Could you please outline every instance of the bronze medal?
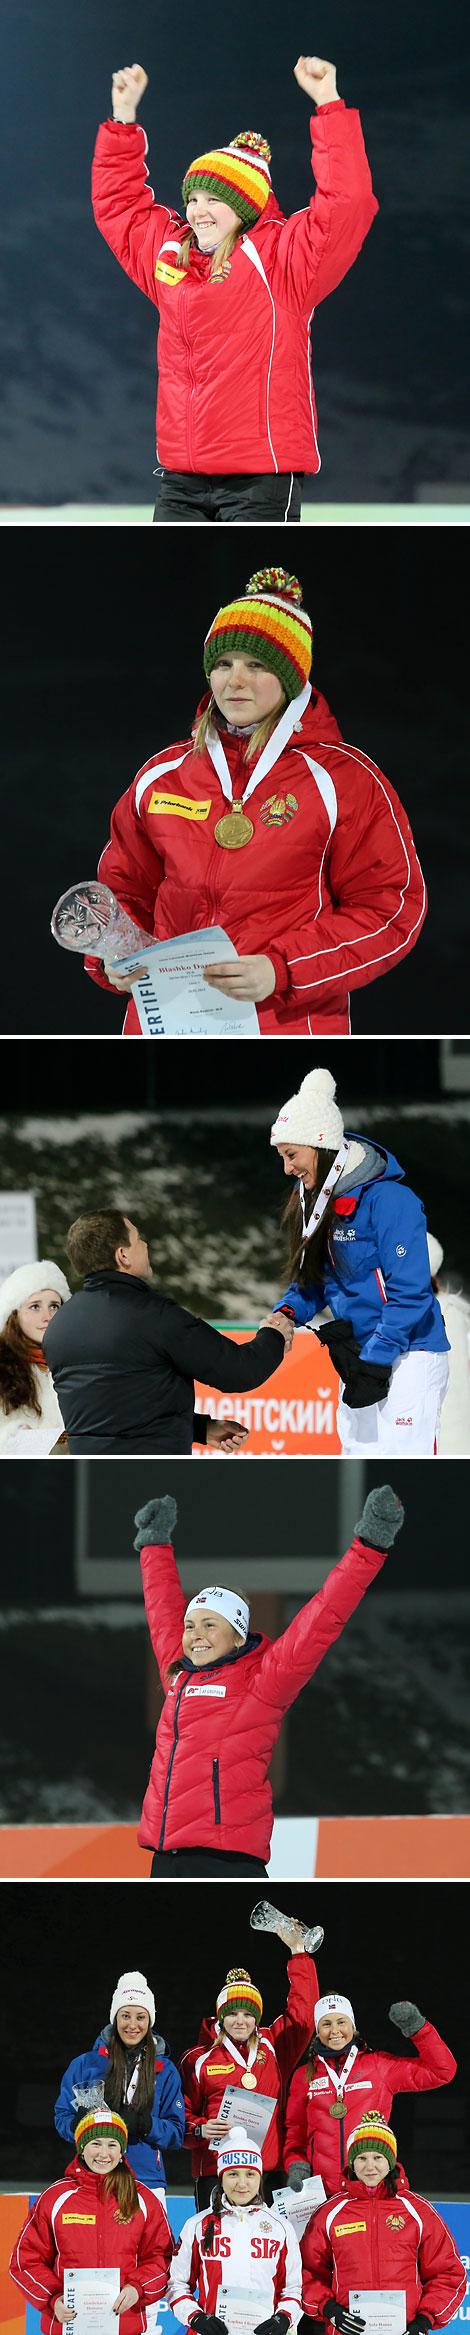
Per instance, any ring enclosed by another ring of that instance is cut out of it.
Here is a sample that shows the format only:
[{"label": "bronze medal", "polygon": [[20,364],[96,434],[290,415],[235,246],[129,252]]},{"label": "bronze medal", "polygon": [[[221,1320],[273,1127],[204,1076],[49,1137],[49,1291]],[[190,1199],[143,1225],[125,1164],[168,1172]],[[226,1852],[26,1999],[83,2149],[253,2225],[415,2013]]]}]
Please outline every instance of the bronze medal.
[{"label": "bronze medal", "polygon": [[244,814],[242,802],[233,805],[229,813],[225,814],[217,822],[214,829],[215,839],[220,846],[231,850],[240,848],[248,844],[254,833],[253,822]]},{"label": "bronze medal", "polygon": [[347,2107],[342,2097],[338,2096],[336,2100],[330,2105],[329,2110],[330,2116],[335,2119],[343,2119],[347,2113]]},{"label": "bronze medal", "polygon": [[252,2089],[257,2088],[257,2079],[251,2072],[247,2071],[241,2076],[241,2084],[243,2088]]}]

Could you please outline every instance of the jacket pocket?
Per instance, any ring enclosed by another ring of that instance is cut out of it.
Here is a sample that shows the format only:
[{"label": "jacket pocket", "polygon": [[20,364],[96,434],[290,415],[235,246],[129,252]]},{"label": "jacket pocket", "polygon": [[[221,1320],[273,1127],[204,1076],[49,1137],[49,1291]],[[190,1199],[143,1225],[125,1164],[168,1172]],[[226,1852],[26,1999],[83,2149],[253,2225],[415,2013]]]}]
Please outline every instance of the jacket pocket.
[{"label": "jacket pocket", "polygon": [[214,1758],[212,1766],[212,1780],[214,1804],[215,1821],[216,1825],[220,1825],[221,1821],[220,1804],[219,1763],[218,1758]]}]

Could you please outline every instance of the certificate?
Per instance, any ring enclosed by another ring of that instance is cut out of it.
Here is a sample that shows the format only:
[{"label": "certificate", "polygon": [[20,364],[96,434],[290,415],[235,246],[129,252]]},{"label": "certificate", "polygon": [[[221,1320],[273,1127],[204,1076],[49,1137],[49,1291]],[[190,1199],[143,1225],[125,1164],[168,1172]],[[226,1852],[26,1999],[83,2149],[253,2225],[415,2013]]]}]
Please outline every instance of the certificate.
[{"label": "certificate", "polygon": [[252,2287],[248,2289],[239,2288],[219,2289],[215,2316],[221,2319],[228,2331],[228,2335],[252,2335],[255,2328],[261,2324],[266,2314],[266,2290],[257,2292]]},{"label": "certificate", "polygon": [[295,2192],[287,2186],[282,2190],[273,2191],[273,2208],[282,2218],[288,2221],[294,2230],[296,2237],[300,2241],[311,2217],[325,2199],[325,2191],[321,2176],[312,2176],[304,2182],[300,2192]]},{"label": "certificate", "polygon": [[113,2306],[120,2292],[121,2281],[119,2268],[97,2268],[92,2269],[84,2268],[66,2270],[64,2274],[64,2302],[67,2307],[75,2310],[76,2316],[70,2325],[74,2335],[116,2335],[120,2322],[114,2314]]},{"label": "certificate", "polygon": [[349,2308],[352,2313],[365,2320],[368,2335],[405,2335],[406,2323],[406,2290],[373,2290],[353,2291],[349,2292]]},{"label": "certificate", "polygon": [[209,1034],[258,1036],[260,1032],[257,1013],[253,1002],[245,1001],[236,1004],[220,990],[209,988],[203,977],[205,966],[237,959],[237,951],[223,929],[217,926],[175,937],[164,943],[158,941],[144,952],[134,951],[116,961],[116,969],[123,974],[144,964],[143,977],[133,984],[132,992],[143,1034],[151,1036]]},{"label": "certificate", "polygon": [[[228,2121],[229,2125],[243,2126],[247,2133],[248,2144],[253,2143],[262,2149],[275,2109],[276,2103],[274,2098],[255,2091],[251,2092],[235,2085],[227,2085],[218,2112],[218,2120]],[[220,2144],[215,2142],[216,2150]]]}]

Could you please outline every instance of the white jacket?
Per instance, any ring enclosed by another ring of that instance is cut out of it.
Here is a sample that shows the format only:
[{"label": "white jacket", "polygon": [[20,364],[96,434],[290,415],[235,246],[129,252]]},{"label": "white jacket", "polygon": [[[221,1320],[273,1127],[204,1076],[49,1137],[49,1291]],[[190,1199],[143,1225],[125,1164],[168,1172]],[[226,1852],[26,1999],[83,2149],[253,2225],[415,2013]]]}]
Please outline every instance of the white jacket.
[{"label": "white jacket", "polygon": [[[252,2205],[240,2209],[225,2202],[221,2212],[213,2217],[210,2207],[187,2220],[182,2230],[177,2253],[172,2263],[165,2303],[186,2328],[198,2307],[210,2315],[216,2313],[218,2301],[231,2289],[250,2291],[255,2299],[259,2296],[259,2323],[264,2322],[278,2310],[286,2311],[292,2326],[296,2328],[302,2309],[302,2266],[299,2246],[292,2225],[255,2198]],[[212,2251],[204,2254],[201,2241],[212,2217],[215,2225]]]},{"label": "white jacket", "polygon": [[47,1456],[64,1431],[64,1424],[51,1373],[33,1365],[33,1373],[41,1408],[40,1418],[29,1407],[25,1406],[14,1411],[5,1412],[0,1403],[0,1459]]},{"label": "white jacket", "polygon": [[439,1286],[439,1301],[450,1345],[449,1360],[449,1384],[442,1410],[439,1446],[439,1457],[468,1456],[470,1452],[470,1368],[469,1364],[470,1308],[468,1300],[459,1292],[446,1291]]}]

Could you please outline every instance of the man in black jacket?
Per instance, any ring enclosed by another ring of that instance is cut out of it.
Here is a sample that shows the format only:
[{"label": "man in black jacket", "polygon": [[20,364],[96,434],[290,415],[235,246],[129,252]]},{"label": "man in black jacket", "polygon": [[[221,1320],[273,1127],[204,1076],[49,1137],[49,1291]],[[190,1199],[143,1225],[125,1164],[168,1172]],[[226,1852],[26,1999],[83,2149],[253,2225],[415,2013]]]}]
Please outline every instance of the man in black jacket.
[{"label": "man in black jacket", "polygon": [[190,1454],[194,1440],[234,1451],[246,1438],[246,1430],[235,1421],[218,1423],[194,1411],[194,1377],[230,1393],[258,1388],[277,1370],[293,1337],[292,1325],[285,1316],[269,1317],[251,1341],[241,1347],[151,1287],[152,1272],[147,1245],[132,1222],[118,1211],[110,1210],[79,1218],[68,1233],[67,1253],[75,1270],[85,1276],[83,1289],[52,1319],[42,1344],[60,1403],[71,1454],[93,1453]]}]

